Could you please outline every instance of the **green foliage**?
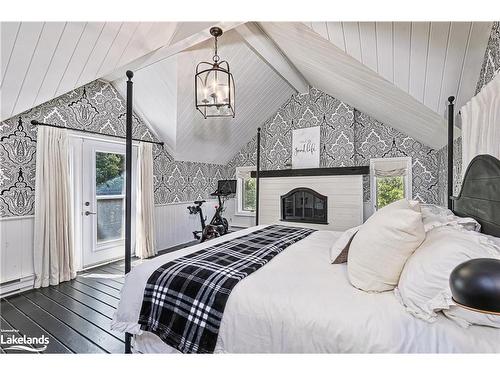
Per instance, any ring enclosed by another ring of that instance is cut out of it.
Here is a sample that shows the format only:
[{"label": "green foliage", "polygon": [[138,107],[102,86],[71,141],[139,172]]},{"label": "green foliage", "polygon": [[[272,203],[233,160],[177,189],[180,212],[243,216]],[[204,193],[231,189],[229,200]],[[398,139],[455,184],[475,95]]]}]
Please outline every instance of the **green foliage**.
[{"label": "green foliage", "polygon": [[111,153],[107,153],[98,152],[96,155],[96,184],[99,185],[107,182],[123,174],[124,170],[125,159],[124,155]]},{"label": "green foliage", "polygon": [[404,180],[403,176],[399,176],[395,177],[377,177],[376,181],[377,185],[377,208],[381,208],[393,202],[404,198]]},{"label": "green foliage", "polygon": [[244,190],[243,205],[243,210],[248,211],[255,211],[256,205],[256,182],[255,178],[249,178],[244,181],[243,192]]}]

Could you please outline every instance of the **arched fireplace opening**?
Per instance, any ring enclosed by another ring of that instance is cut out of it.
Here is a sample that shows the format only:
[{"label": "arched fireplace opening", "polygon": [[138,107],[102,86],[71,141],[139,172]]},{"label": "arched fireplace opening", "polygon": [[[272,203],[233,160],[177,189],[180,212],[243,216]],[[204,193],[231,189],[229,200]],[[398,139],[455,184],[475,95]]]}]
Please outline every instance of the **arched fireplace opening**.
[{"label": "arched fireplace opening", "polygon": [[286,194],[281,196],[281,221],[282,221],[317,224],[328,224],[328,197],[321,194],[309,188],[300,187],[292,190]]}]

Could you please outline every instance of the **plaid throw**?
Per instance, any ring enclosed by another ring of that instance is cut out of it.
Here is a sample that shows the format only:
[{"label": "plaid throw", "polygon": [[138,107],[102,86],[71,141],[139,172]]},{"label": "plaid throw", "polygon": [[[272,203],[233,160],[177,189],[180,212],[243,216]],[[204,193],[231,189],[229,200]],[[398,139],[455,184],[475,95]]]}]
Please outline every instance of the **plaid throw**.
[{"label": "plaid throw", "polygon": [[184,353],[213,353],[216,345],[219,329],[226,303],[232,290],[237,283],[263,266],[287,247],[311,234],[314,230],[302,228],[272,225],[248,234],[207,248],[171,261],[158,268],[150,277],[146,286],[139,321],[142,330],[154,333],[166,343]]}]

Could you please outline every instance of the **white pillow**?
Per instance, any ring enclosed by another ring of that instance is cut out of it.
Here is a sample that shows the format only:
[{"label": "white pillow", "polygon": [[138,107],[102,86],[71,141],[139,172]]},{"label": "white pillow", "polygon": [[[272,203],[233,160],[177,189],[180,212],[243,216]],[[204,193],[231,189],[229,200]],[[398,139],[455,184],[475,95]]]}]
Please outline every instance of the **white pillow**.
[{"label": "white pillow", "polygon": [[356,226],[345,231],[337,240],[330,249],[330,257],[331,263],[334,263],[342,252],[342,251],[347,250],[346,248],[349,244],[353,236],[357,233],[361,226]]},{"label": "white pillow", "polygon": [[474,218],[456,216],[452,211],[446,208],[431,204],[421,204],[421,208],[422,218],[426,232],[434,228],[444,226],[460,226],[465,229],[480,232],[481,226]]},{"label": "white pillow", "polygon": [[500,328],[500,317],[478,313],[461,307],[455,304],[451,297],[451,292],[449,284],[449,276],[455,267],[469,259],[491,257],[500,259],[500,247],[492,241],[490,237],[473,231],[468,231],[458,227],[445,226],[433,229],[428,233],[424,242],[407,261],[400,278],[398,286],[395,291],[396,296],[411,314],[429,322],[435,321],[438,311],[442,310],[445,315],[465,327],[471,324],[487,325]]},{"label": "white pillow", "polygon": [[408,258],[422,242],[426,236],[421,216],[419,203],[415,201],[400,200],[381,209],[371,216],[361,227],[351,242],[348,257],[348,276],[352,285],[362,290],[380,292],[394,289],[397,284],[402,270]]}]

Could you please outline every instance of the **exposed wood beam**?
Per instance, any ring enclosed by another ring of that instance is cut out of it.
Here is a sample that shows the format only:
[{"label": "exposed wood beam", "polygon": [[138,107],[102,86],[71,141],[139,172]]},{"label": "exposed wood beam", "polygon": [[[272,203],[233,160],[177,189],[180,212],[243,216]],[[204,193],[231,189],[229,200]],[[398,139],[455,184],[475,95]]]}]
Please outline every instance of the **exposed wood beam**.
[{"label": "exposed wood beam", "polygon": [[189,31],[182,25],[183,30],[177,29],[168,45],[163,46],[152,52],[130,62],[118,68],[113,72],[103,77],[103,79],[110,82],[123,77],[125,70],[131,70],[135,72],[159,61],[163,60],[206,40],[212,38],[209,32],[210,26],[219,26],[225,31],[232,29],[242,24],[244,22],[226,22],[214,23],[207,28],[207,22],[200,22],[189,25]]},{"label": "exposed wood beam", "polygon": [[310,85],[306,79],[289,60],[277,45],[263,30],[258,23],[249,22],[237,27],[236,30],[240,35],[251,50],[255,53],[279,75],[296,91],[300,93],[307,92]]}]

